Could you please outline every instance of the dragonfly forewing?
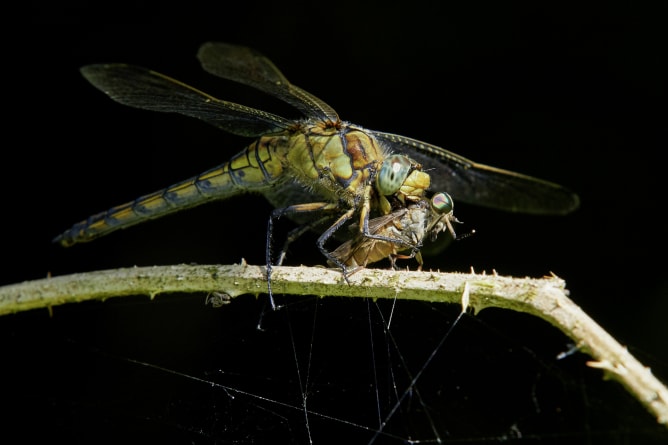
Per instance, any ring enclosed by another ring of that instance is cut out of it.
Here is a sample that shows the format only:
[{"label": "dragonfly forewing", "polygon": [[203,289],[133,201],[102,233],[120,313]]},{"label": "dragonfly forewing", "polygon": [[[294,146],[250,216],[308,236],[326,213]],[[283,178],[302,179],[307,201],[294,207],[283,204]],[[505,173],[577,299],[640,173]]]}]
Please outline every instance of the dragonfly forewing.
[{"label": "dragonfly forewing", "polygon": [[428,171],[431,177],[431,188],[435,190],[446,190],[459,201],[505,211],[529,214],[556,215],[564,215],[572,212],[578,208],[580,203],[578,195],[560,185],[534,177],[474,162],[464,157],[438,146],[403,136],[373,130],[374,137],[396,150],[409,154],[411,158],[420,163],[425,171]]},{"label": "dragonfly forewing", "polygon": [[204,70],[219,77],[252,87],[269,94],[293,106],[311,119],[334,123],[341,121],[335,110],[320,99],[296,86],[291,84],[278,68],[267,57],[255,50],[247,47],[218,42],[207,42],[200,47],[197,56]]}]

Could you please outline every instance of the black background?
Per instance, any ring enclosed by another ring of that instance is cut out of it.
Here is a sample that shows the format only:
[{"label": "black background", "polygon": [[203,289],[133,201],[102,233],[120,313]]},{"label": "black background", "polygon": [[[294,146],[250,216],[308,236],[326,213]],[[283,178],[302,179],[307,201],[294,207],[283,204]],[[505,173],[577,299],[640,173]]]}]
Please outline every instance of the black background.
[{"label": "black background", "polygon": [[[113,102],[82,79],[77,69],[87,63],[124,62],[148,66],[222,98],[284,114],[294,113],[274,100],[203,73],[195,57],[199,44],[212,39],[251,46],[268,55],[292,82],[326,101],[346,120],[368,128],[402,134],[440,145],[480,162],[563,183],[581,196],[581,209],[563,218],[512,215],[456,202],[456,216],[477,233],[425,262],[427,268],[538,277],[552,272],[565,279],[575,301],[662,379],[667,381],[668,283],[665,276],[664,175],[666,76],[665,7],[617,4],[550,6],[540,3],[338,2],[229,5],[109,4],[102,6],[32,4],[25,24],[7,43],[4,62],[6,100],[2,231],[5,237],[0,285],[83,271],[158,264],[264,262],[266,220],[271,208],[261,197],[244,196],[198,208],[116,233],[89,244],[61,250],[50,241],[75,221],[191,176],[223,162],[249,142],[192,119],[132,109]],[[226,420],[222,413],[225,397],[202,384],[180,389],[186,379],[142,374],[141,366],[105,354],[144,361],[202,377],[232,353],[223,348],[231,335],[247,346],[235,359],[257,367],[258,356],[291,362],[289,343],[281,353],[254,329],[264,299],[242,298],[218,312],[204,305],[204,297],[174,296],[55,307],[53,317],[40,310],[0,318],[4,379],[13,397],[3,397],[5,408],[13,413],[7,432],[28,441],[42,433],[74,442],[165,441],[173,443],[255,443],[272,437],[271,422],[251,412]],[[496,387],[506,387],[510,394],[476,396],[473,383],[443,426],[455,439],[501,438],[515,423],[529,441],[532,433],[547,443],[658,443],[666,432],[615,383],[605,382],[576,355],[570,363],[553,359],[569,342],[544,323],[493,309],[460,329],[464,333],[443,350],[450,363],[436,365],[450,373],[439,385],[498,375]],[[527,420],[513,410],[516,395],[530,397],[523,372],[535,379],[542,372],[513,361],[510,342],[494,347],[499,335],[523,350],[524,361],[555,365],[570,397],[564,406],[544,394],[544,403],[558,405],[551,416],[533,411]],[[339,344],[358,341],[341,320],[360,318],[364,327],[366,304],[324,300],[317,319],[333,325],[324,337]],[[289,264],[324,264],[310,236],[292,247]],[[421,321],[422,309],[406,304],[404,316],[436,338],[442,330]],[[314,443],[325,443],[337,435],[314,425]],[[289,439],[303,444],[303,426],[293,424]],[[237,437],[223,428],[229,421],[238,426]],[[457,308],[442,309],[452,314],[437,321],[451,323]]]}]

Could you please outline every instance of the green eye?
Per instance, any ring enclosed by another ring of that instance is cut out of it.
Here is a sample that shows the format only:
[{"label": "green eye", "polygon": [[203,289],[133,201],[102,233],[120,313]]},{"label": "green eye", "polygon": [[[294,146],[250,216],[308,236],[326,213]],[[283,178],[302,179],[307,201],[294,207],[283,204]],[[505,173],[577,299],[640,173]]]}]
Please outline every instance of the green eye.
[{"label": "green eye", "polygon": [[442,214],[446,214],[452,212],[454,207],[453,201],[449,194],[441,192],[434,195],[431,199],[431,203],[432,209],[438,213]]},{"label": "green eye", "polygon": [[396,193],[401,187],[411,171],[412,165],[411,161],[405,155],[390,155],[383,163],[376,179],[376,187],[381,194],[387,196]]}]

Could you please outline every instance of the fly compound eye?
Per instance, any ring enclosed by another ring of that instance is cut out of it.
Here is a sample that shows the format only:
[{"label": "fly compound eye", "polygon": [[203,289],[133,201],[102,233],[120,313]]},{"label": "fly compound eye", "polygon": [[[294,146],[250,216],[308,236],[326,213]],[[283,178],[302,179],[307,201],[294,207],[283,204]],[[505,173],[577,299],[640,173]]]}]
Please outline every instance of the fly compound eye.
[{"label": "fly compound eye", "polygon": [[449,194],[441,192],[434,195],[431,199],[431,203],[432,209],[436,212],[440,214],[447,214],[453,211],[454,205],[453,201]]},{"label": "fly compound eye", "polygon": [[412,169],[412,163],[405,155],[392,155],[385,159],[377,176],[376,183],[376,187],[381,194],[386,196],[394,194],[401,188]]}]

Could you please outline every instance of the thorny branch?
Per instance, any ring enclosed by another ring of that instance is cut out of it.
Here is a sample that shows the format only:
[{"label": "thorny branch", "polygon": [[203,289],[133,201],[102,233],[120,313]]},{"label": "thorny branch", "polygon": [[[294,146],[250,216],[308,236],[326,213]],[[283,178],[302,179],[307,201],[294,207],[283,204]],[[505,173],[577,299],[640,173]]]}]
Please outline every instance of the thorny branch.
[{"label": "thorny branch", "polygon": [[[343,280],[340,271],[322,268],[304,267],[275,267],[272,277],[273,291],[277,294],[406,299],[448,303],[461,303],[477,312],[487,307],[505,308],[534,315],[552,324],[573,340],[580,350],[592,357],[589,366],[603,370],[607,377],[618,381],[662,424],[668,427],[668,388],[653,376],[650,369],[642,365],[631,354],[567,297],[565,282],[554,276],[537,279],[506,277],[492,275],[428,272],[391,271],[376,269],[363,269],[350,277],[350,286]],[[217,292],[226,294],[231,298],[244,294],[258,294],[266,292],[265,268],[243,264],[237,265],[184,265],[118,269],[70,275],[32,281],[0,287],[0,315],[90,300],[102,300],[113,297],[147,295],[152,298],[159,294]]]}]

